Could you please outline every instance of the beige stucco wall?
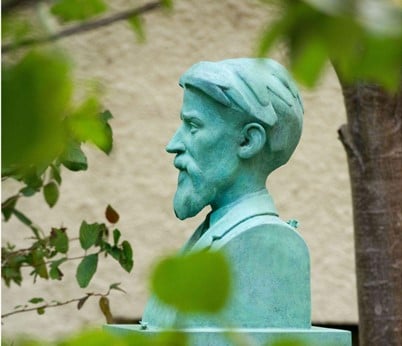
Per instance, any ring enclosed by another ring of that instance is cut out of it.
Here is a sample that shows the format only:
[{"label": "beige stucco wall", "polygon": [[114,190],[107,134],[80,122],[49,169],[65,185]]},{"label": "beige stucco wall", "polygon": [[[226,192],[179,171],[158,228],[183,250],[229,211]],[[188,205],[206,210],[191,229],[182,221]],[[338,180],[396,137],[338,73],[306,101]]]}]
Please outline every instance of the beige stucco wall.
[{"label": "beige stucco wall", "polygon": [[[105,291],[110,283],[121,282],[127,294],[114,293],[111,297],[112,312],[119,316],[140,317],[147,295],[147,277],[152,263],[164,254],[172,252],[180,246],[202,220],[202,215],[184,222],[175,219],[171,204],[176,182],[176,172],[171,163],[172,159],[163,149],[179,122],[178,117],[182,95],[177,83],[179,75],[198,60],[216,60],[250,55],[262,26],[272,14],[268,8],[260,6],[258,1],[214,0],[177,0],[174,11],[169,15],[154,12],[146,16],[147,44],[137,46],[135,36],[124,22],[63,41],[59,43],[70,50],[77,66],[77,76],[80,80],[95,79],[105,87],[104,104],[113,112],[114,148],[110,158],[87,146],[90,170],[80,173],[64,172],[60,200],[50,213],[41,196],[21,201],[21,208],[46,229],[64,224],[72,232],[76,232],[82,219],[92,222],[101,220],[105,206],[110,203],[121,213],[120,230],[134,247],[135,265],[132,274],[128,275],[111,259],[100,262],[100,269],[86,291]],[[300,144],[290,163],[272,175],[268,185],[283,219],[295,218],[300,221],[300,231],[310,247],[312,266],[312,282],[313,322],[357,322],[357,314],[354,269],[351,207],[347,168],[343,149],[337,138],[336,130],[346,120],[340,89],[333,70],[329,69],[314,92],[302,89],[305,105],[305,130]],[[89,300],[80,312],[73,305],[50,310],[40,317],[33,312],[11,316],[4,321],[3,334],[8,335],[24,332],[43,337],[51,337],[78,329],[84,325],[101,325],[103,319],[95,300]],[[65,300],[83,295],[74,279],[74,272],[66,270],[66,278],[61,282],[38,282],[35,286],[27,279],[20,288],[2,289],[2,312],[9,311],[14,306],[36,296],[52,295],[52,299]],[[3,240],[19,238],[22,243],[28,232],[15,220],[3,226]],[[14,190],[15,184],[3,183],[3,199]],[[279,49],[273,57],[286,64],[286,55]],[[117,1],[113,4],[118,8],[131,6],[129,1]]]}]

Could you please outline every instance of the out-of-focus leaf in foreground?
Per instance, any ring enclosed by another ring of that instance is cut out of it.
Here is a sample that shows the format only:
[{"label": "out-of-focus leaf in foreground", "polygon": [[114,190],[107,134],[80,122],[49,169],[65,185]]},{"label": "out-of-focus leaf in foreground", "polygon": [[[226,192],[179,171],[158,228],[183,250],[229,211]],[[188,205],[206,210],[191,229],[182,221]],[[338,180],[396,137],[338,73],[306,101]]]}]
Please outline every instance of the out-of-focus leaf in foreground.
[{"label": "out-of-focus leaf in foreground", "polygon": [[161,261],[154,270],[151,280],[152,291],[165,303],[173,306],[183,312],[192,312],[211,313],[218,312],[225,304],[229,296],[231,285],[229,269],[229,265],[223,254],[219,252],[199,252],[181,256],[176,256],[167,258]]},{"label": "out-of-focus leaf in foreground", "polygon": [[15,64],[3,64],[2,69],[2,171],[22,167],[48,165],[59,154],[63,147],[65,133],[63,129],[62,120],[65,115],[69,105],[72,91],[71,69],[70,64],[64,56],[55,52],[40,52],[32,51]]},{"label": "out-of-focus leaf in foreground", "polygon": [[402,57],[402,7],[397,2],[383,1],[374,2],[370,0],[361,1],[351,0],[347,1],[287,0],[283,1],[271,0],[266,3],[272,3],[282,9],[281,14],[262,34],[257,52],[261,56],[266,55],[278,40],[283,39],[288,45],[289,49],[291,69],[296,79],[308,86],[315,86],[326,62],[329,58],[334,65],[340,78],[347,83],[364,80],[368,82],[377,83],[390,90],[396,90],[399,86]]}]

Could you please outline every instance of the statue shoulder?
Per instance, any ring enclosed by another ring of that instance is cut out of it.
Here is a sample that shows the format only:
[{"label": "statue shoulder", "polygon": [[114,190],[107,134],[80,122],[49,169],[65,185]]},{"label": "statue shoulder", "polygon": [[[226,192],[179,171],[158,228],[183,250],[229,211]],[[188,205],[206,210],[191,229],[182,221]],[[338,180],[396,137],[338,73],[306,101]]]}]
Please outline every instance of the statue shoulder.
[{"label": "statue shoulder", "polygon": [[[298,232],[290,225],[277,218],[239,229],[234,229],[232,234],[220,244],[219,248],[226,254],[232,269],[233,287],[233,299],[229,304],[224,314],[226,318],[232,318],[233,324],[247,327],[279,327],[290,326],[298,328],[305,328],[309,326],[311,317],[310,302],[310,265],[309,252],[306,244]],[[235,311],[242,311],[241,315],[233,318]]]},{"label": "statue shoulder", "polygon": [[223,237],[215,241],[211,249],[216,249],[225,248],[229,246],[242,248],[250,246],[252,242],[252,247],[261,248],[275,246],[283,246],[288,249],[292,247],[298,248],[304,255],[308,257],[308,248],[304,240],[295,227],[296,222],[285,222],[278,217],[274,216],[261,215],[245,220],[232,229]]}]

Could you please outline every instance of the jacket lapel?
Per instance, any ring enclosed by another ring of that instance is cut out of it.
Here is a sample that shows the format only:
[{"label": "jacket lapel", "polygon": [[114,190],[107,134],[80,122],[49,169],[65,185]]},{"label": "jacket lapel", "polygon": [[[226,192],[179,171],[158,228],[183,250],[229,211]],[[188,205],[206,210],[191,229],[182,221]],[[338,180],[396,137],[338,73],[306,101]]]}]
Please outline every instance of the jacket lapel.
[{"label": "jacket lapel", "polygon": [[[273,215],[278,216],[277,212],[272,199],[266,190],[264,190],[246,196],[232,206],[229,211],[213,224],[205,231],[206,222],[200,225],[185,246],[185,251],[198,251],[212,247],[213,242],[221,239],[244,221],[259,215]],[[211,217],[208,214],[208,219]]]}]

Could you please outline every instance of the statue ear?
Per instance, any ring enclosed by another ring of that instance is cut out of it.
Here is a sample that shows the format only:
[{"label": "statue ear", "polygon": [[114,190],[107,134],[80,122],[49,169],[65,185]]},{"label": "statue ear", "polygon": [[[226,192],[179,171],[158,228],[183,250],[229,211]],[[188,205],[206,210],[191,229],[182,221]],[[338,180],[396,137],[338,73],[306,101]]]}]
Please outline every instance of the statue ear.
[{"label": "statue ear", "polygon": [[253,122],[254,123],[249,123],[243,127],[242,132],[242,140],[240,144],[238,154],[240,158],[244,159],[248,159],[256,155],[262,150],[265,145],[266,141],[266,133],[264,128],[260,124]]}]

